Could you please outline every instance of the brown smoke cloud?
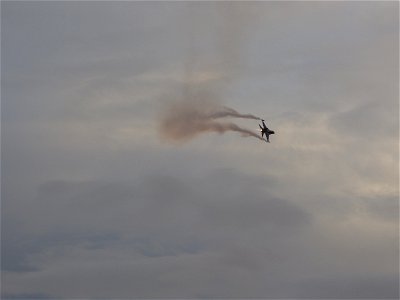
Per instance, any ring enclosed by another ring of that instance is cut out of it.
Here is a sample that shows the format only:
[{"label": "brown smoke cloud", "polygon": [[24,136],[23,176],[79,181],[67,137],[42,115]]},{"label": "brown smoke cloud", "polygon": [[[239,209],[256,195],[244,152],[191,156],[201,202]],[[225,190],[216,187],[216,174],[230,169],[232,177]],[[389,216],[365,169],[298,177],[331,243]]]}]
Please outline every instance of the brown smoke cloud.
[{"label": "brown smoke cloud", "polygon": [[206,9],[200,3],[188,3],[188,14],[191,20],[183,28],[186,37],[188,53],[184,63],[184,74],[181,86],[176,90],[175,94],[163,99],[165,105],[159,117],[159,134],[165,141],[183,143],[203,133],[212,132],[222,134],[226,132],[238,132],[244,137],[254,137],[264,141],[257,133],[231,122],[222,122],[221,119],[228,118],[238,118],[260,120],[257,116],[250,114],[243,114],[231,108],[222,105],[223,90],[232,83],[239,76],[242,64],[241,55],[244,34],[249,28],[252,19],[257,13],[257,8],[251,5],[226,3],[209,6],[209,16],[216,16],[213,29],[215,35],[211,41],[216,41],[214,55],[208,56],[202,56],[201,47],[209,42],[199,29],[204,28],[203,14],[198,14],[200,8]]},{"label": "brown smoke cloud", "polygon": [[242,137],[254,137],[258,139],[263,140],[259,135],[249,129],[243,128],[231,122],[220,122],[216,119],[231,117],[236,118],[242,118],[259,120],[259,117],[249,114],[242,114],[233,109],[215,104],[208,101],[181,101],[170,103],[168,106],[162,113],[159,131],[162,138],[171,142],[185,142],[197,136],[202,133],[211,132],[215,132],[221,134],[230,131],[241,133]]}]

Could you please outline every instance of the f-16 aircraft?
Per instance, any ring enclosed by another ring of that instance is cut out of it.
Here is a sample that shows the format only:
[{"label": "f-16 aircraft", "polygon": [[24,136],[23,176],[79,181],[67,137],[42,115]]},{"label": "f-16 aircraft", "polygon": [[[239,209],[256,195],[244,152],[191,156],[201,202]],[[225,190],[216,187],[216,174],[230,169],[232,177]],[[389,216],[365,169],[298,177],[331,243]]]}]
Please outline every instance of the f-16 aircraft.
[{"label": "f-16 aircraft", "polygon": [[262,127],[260,123],[259,126],[261,130],[261,133],[262,139],[265,133],[266,139],[266,140],[269,144],[270,140],[269,142],[269,135],[274,134],[275,134],[275,132],[269,129],[264,122],[266,120],[261,119],[263,125]]}]

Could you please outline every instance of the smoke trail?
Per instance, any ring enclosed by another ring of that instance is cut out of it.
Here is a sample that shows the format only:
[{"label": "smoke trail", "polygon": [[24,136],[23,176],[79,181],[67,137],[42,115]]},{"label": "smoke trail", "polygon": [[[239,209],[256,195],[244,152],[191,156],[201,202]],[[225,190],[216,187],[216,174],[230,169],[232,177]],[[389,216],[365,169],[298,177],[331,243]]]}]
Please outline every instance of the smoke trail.
[{"label": "smoke trail", "polygon": [[[241,57],[241,49],[244,44],[245,31],[250,28],[251,20],[259,13],[256,6],[243,4],[223,3],[204,7],[205,10],[199,10],[199,3],[189,3],[187,9],[190,16],[190,22],[182,28],[186,36],[188,53],[184,63],[184,70],[182,86],[175,90],[173,95],[163,99],[164,104],[168,102],[159,116],[159,132],[161,137],[170,142],[186,142],[202,133],[211,132],[222,134],[229,131],[239,133],[244,137],[252,137],[265,141],[256,133],[231,122],[220,122],[225,117],[261,120],[257,116],[250,114],[243,114],[233,109],[220,104],[223,98],[222,91],[236,79],[241,74],[240,70],[243,64]],[[204,28],[211,28],[204,24],[204,13],[217,18],[209,24],[214,24],[213,31],[215,36],[204,35],[198,30]],[[200,47],[216,41],[214,55],[203,55]]]},{"label": "smoke trail", "polygon": [[217,118],[232,117],[250,119],[260,120],[262,119],[258,117],[251,114],[242,114],[231,108],[227,107],[223,106],[225,107],[222,107],[223,110],[214,113],[209,117],[213,118]]},{"label": "smoke trail", "polygon": [[242,114],[228,107],[222,107],[209,102],[189,101],[191,102],[175,102],[168,106],[161,117],[160,128],[160,135],[166,140],[174,142],[184,142],[193,138],[202,133],[209,132],[215,132],[221,134],[230,131],[241,133],[242,137],[254,137],[263,141],[264,139],[251,130],[241,127],[236,124],[229,122],[218,122],[217,119],[228,117],[254,119],[259,120],[260,118],[250,114]]}]

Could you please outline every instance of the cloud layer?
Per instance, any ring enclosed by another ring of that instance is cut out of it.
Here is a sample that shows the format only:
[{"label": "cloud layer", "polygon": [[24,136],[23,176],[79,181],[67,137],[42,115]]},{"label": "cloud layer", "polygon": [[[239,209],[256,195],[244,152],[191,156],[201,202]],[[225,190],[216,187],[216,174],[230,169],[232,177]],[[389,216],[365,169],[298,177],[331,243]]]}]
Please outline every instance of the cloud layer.
[{"label": "cloud layer", "polygon": [[[85,2],[2,2],[2,219],[2,298],[352,298],[398,298],[398,207],[398,125],[398,3],[392,2],[290,2],[212,3],[156,2]],[[231,130],[251,135],[258,130],[257,116],[262,116],[277,133],[268,145],[256,139],[244,139]],[[206,131],[226,132],[224,135],[199,134]],[[170,144],[159,138],[163,137],[178,142]]]}]

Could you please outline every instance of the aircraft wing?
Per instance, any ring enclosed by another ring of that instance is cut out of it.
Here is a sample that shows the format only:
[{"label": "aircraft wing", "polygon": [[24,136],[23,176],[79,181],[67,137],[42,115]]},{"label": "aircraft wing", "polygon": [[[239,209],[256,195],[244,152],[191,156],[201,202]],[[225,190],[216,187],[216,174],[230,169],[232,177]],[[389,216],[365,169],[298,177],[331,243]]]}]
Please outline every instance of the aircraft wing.
[{"label": "aircraft wing", "polygon": [[265,120],[262,120],[263,126],[264,128],[262,129],[268,129],[264,121]]}]

